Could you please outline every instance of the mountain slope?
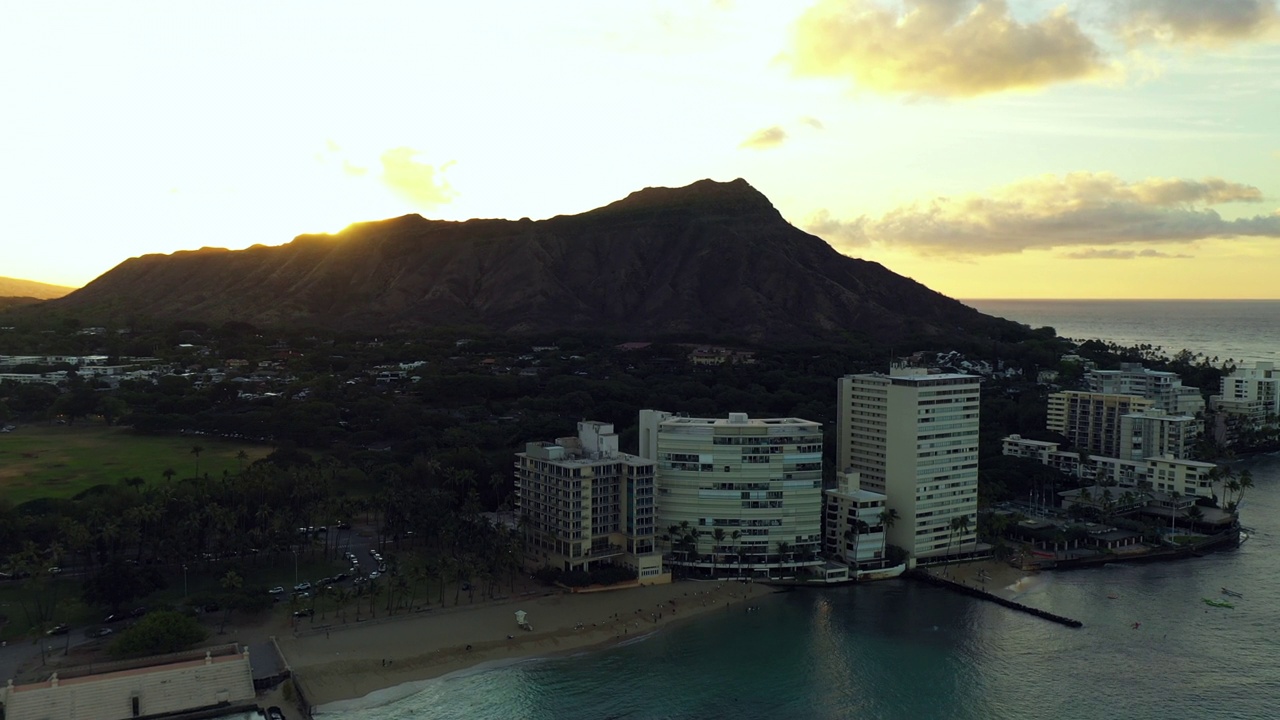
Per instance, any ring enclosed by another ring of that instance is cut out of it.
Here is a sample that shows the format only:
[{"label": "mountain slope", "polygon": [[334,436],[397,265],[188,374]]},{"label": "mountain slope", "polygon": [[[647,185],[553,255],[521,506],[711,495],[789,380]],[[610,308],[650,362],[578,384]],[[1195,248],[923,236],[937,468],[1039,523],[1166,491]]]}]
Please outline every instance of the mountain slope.
[{"label": "mountain slope", "polygon": [[45,306],[95,322],[141,317],[201,319],[212,323],[235,319],[260,325],[297,324],[370,331],[431,326],[481,326],[510,333],[586,329],[636,336],[687,333],[724,335],[758,340],[835,338],[849,333],[889,340],[910,334],[986,333],[1010,327],[873,263],[843,256],[820,239],[788,225],[763,195],[742,180],[724,183],[703,180],[683,188],[648,188],[597,210],[539,221],[475,220],[464,222],[432,221],[414,215],[355,225],[336,235],[304,235],[286,245],[233,251],[210,249],[130,259],[75,293]]},{"label": "mountain slope", "polygon": [[27,280],[4,277],[0,277],[0,298],[31,298],[42,300],[62,297],[72,292],[75,288],[60,286]]}]

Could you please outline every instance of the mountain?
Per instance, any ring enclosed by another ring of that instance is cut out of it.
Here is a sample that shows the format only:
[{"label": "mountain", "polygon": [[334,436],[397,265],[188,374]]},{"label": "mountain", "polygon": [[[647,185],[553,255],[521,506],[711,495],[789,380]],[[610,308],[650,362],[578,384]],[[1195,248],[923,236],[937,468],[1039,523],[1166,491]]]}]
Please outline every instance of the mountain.
[{"label": "mountain", "polygon": [[694,334],[760,341],[838,339],[853,334],[888,342],[910,335],[988,334],[1012,329],[1013,324],[987,316],[871,262],[844,256],[820,239],[789,225],[762,194],[741,179],[725,183],[704,180],[682,188],[647,188],[592,212],[537,221],[480,219],[459,222],[430,220],[414,215],[354,225],[335,235],[304,235],[283,246],[256,246],[242,250],[205,249],[129,259],[77,292],[39,307],[96,323],[140,317],[202,320],[213,323],[234,319],[261,326],[296,325],[376,331],[429,327],[480,327],[509,332],[597,331],[633,337]]},{"label": "mountain", "polygon": [[72,292],[75,288],[61,286],[26,280],[3,277],[0,277],[0,298],[30,298],[38,300],[42,300],[62,297]]}]

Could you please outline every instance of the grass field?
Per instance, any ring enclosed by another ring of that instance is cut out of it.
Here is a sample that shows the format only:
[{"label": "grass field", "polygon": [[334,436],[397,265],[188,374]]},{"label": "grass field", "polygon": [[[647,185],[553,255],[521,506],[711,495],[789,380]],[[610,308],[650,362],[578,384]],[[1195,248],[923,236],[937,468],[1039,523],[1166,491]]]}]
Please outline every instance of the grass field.
[{"label": "grass field", "polygon": [[[165,469],[175,470],[174,479],[195,476],[198,458],[191,451],[194,446],[203,447],[198,460],[199,473],[220,476],[224,470],[236,472],[241,466],[266,456],[273,449],[265,446],[234,443],[206,437],[150,436],[133,434],[129,429],[103,426],[23,425],[9,433],[0,434],[0,492],[15,505],[43,497],[66,498],[98,484],[113,483],[128,477],[142,477],[148,484],[163,482]],[[242,449],[248,457],[243,461],[236,459]]]}]

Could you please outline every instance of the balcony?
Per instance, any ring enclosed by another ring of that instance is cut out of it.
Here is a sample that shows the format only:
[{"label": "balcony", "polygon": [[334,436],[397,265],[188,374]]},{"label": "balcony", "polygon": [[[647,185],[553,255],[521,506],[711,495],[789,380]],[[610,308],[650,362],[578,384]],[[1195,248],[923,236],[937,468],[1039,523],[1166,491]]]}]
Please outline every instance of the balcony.
[{"label": "balcony", "polygon": [[598,559],[617,556],[625,553],[624,547],[618,545],[610,545],[601,547],[592,547],[582,556],[589,559]]}]

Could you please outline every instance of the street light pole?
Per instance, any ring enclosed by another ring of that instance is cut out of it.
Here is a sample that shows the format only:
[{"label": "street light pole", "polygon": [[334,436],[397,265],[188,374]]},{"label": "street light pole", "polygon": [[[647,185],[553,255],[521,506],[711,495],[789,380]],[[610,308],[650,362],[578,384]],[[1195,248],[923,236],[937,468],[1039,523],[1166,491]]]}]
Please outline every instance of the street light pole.
[{"label": "street light pole", "polygon": [[296,549],[293,552],[295,559],[295,589],[299,583],[298,578],[298,553]]},{"label": "street light pole", "polygon": [[187,577],[188,566],[184,563],[182,567],[184,574],[184,603],[189,596]]}]

